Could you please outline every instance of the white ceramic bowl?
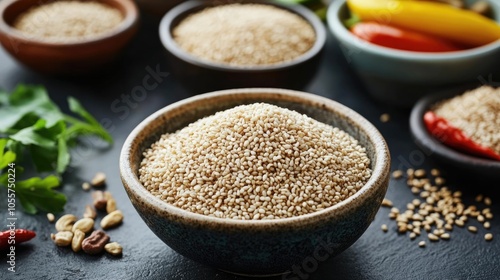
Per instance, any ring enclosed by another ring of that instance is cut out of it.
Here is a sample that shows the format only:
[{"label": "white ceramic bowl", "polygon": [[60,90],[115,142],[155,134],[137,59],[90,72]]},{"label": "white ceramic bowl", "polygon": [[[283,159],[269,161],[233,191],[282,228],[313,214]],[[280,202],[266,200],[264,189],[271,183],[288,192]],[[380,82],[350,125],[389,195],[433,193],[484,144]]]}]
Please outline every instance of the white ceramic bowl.
[{"label": "white ceramic bowl", "polygon": [[[464,84],[473,83],[477,84],[490,75],[496,73],[500,73],[500,40],[483,46],[467,50],[447,53],[422,53],[392,49],[367,42],[353,35],[343,24],[344,20],[348,19],[350,14],[345,0],[335,0],[328,10],[327,19],[329,28],[337,40],[348,62],[362,80],[370,94],[381,101],[397,105],[409,106],[413,104],[421,97],[427,93],[437,92],[452,87],[463,87]],[[487,0],[492,7],[496,21],[500,23],[500,0]]]}]

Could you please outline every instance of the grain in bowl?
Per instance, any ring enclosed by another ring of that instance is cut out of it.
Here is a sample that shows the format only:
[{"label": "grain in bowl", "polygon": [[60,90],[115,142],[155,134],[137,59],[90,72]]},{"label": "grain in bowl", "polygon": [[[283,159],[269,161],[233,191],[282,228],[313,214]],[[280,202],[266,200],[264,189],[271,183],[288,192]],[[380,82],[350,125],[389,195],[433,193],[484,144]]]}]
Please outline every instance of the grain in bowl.
[{"label": "grain in bowl", "polygon": [[303,18],[297,14],[275,6],[263,4],[230,4],[206,8],[199,12],[190,15],[181,21],[172,31],[173,38],[180,47],[188,53],[199,58],[213,62],[240,67],[263,65],[271,65],[294,60],[309,51],[315,43],[316,35],[313,27]]},{"label": "grain in bowl", "polygon": [[60,0],[35,6],[19,15],[12,24],[14,28],[25,35],[42,41],[54,43],[70,43],[90,39],[110,33],[113,30],[123,21],[124,17],[120,10],[98,1],[76,1]]},{"label": "grain in bowl", "polygon": [[340,129],[320,122],[294,111],[265,103],[256,103],[232,108],[201,119],[175,132],[162,135],[160,139],[144,152],[139,171],[139,179],[146,189],[157,197],[172,205],[191,212],[213,217],[244,220],[281,219],[312,213],[332,206],[350,197],[363,187],[371,176],[370,162],[365,149],[352,136]]}]

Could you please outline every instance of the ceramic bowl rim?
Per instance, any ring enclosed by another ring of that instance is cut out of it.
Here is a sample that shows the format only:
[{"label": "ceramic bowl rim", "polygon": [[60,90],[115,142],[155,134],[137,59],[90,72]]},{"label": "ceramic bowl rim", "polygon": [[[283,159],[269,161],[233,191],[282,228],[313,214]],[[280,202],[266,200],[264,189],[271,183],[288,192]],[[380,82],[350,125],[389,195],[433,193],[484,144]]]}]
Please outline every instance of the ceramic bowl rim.
[{"label": "ceramic bowl rim", "polygon": [[434,95],[426,96],[422,98],[416,103],[411,112],[410,119],[410,126],[411,132],[415,140],[422,146],[438,156],[448,161],[459,165],[463,167],[470,167],[472,166],[486,168],[500,171],[500,161],[496,161],[492,159],[481,158],[463,153],[447,146],[442,143],[434,137],[430,135],[423,121],[423,117],[432,105],[440,101],[462,94],[464,92],[455,92],[444,92]]},{"label": "ceramic bowl rim", "polygon": [[[248,72],[246,73],[273,71],[294,67],[312,59],[318,55],[324,47],[326,42],[326,28],[314,13],[306,8],[299,5],[290,5],[274,1],[254,0],[244,2],[246,3],[259,3],[267,5],[275,6],[279,8],[287,10],[300,16],[306,20],[313,28],[316,34],[316,39],[314,45],[307,52],[292,60],[275,64],[267,65],[245,66],[235,66],[202,59],[190,54],[179,46],[175,41],[171,32],[171,28],[174,21],[185,14],[203,7],[208,7],[219,4],[209,1],[191,0],[178,5],[165,14],[160,23],[159,28],[159,34],[161,42],[166,50],[179,59],[188,63],[200,67],[219,71],[236,72]],[[225,5],[224,2],[219,5]]]},{"label": "ceramic bowl rim", "polygon": [[[19,0],[4,0],[0,2],[0,34],[4,33],[6,37],[11,38],[14,40],[25,42],[27,44],[49,47],[72,47],[89,45],[99,43],[116,37],[137,25],[139,20],[139,11],[135,2],[128,0],[96,0],[105,3],[112,2],[116,3],[122,7],[125,12],[122,22],[111,31],[104,34],[89,38],[67,43],[63,42],[55,42],[39,40],[31,36],[23,34],[23,33],[17,30],[4,20],[6,10],[13,4]],[[38,5],[40,3],[36,2],[32,6]]]},{"label": "ceramic bowl rim", "polygon": [[[425,53],[400,50],[390,48],[376,45],[365,41],[351,34],[343,24],[339,17],[340,11],[347,8],[346,0],[335,0],[330,6],[327,11],[327,22],[330,30],[339,40],[352,45],[362,51],[380,56],[407,61],[428,62],[442,62],[451,60],[472,59],[491,53],[500,49],[500,39],[482,46],[470,49],[460,51],[445,53]],[[496,17],[495,18],[496,22],[500,24],[500,4],[492,1],[488,0],[489,3],[495,6]]]},{"label": "ceramic bowl rim", "polygon": [[[288,227],[297,227],[314,224],[318,221],[345,214],[356,207],[351,203],[356,200],[364,201],[379,189],[384,187],[384,181],[388,180],[390,168],[390,154],[385,140],[375,126],[355,111],[337,102],[327,98],[308,93],[290,90],[271,88],[243,88],[217,91],[191,97],[177,102],[162,108],[145,119],[130,133],[123,145],[120,155],[120,173],[125,190],[132,192],[139,197],[141,205],[146,205],[149,209],[153,209],[168,219],[172,216],[187,224],[200,224],[221,227],[235,227],[245,229],[269,229],[270,226],[275,228]],[[233,95],[237,94],[247,95],[258,94],[272,94],[276,96],[284,96],[297,99],[310,105],[314,104],[321,105],[347,118],[358,126],[360,130],[374,146],[374,152],[377,156],[373,166],[372,175],[366,184],[352,196],[337,204],[322,210],[312,213],[289,218],[270,220],[236,220],[211,217],[181,209],[171,205],[156,197],[146,190],[132,170],[131,165],[132,156],[130,150],[136,138],[140,136],[143,130],[156,121],[164,114],[183,107],[188,104],[198,102],[209,99]]]}]

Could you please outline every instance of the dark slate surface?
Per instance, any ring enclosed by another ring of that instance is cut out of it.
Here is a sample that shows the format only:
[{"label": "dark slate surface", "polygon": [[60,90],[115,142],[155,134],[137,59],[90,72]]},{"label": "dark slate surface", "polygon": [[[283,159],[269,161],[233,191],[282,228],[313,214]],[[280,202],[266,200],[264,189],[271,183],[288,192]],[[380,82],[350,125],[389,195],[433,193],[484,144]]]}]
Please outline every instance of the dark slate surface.
[{"label": "dark slate surface", "polygon": [[[80,185],[83,180],[89,180],[98,170],[108,174],[108,188],[115,196],[125,216],[124,224],[118,228],[108,231],[112,239],[121,243],[124,248],[123,258],[113,258],[108,255],[94,256],[73,253],[69,248],[58,248],[51,241],[49,236],[54,230],[53,224],[48,223],[44,213],[33,216],[24,214],[18,209],[18,226],[36,230],[39,236],[27,245],[19,246],[16,251],[16,273],[7,272],[6,254],[0,255],[0,279],[143,279],[224,280],[245,279],[194,262],[179,255],[161,242],[146,226],[130,203],[120,182],[118,168],[119,153],[126,136],[140,121],[153,112],[173,102],[190,96],[171,76],[160,79],[156,88],[141,96],[131,97],[132,89],[141,85],[150,68],[169,72],[157,34],[157,23],[145,18],[140,32],[113,70],[92,78],[65,79],[42,76],[20,66],[0,49],[0,87],[10,90],[18,83],[43,84],[48,88],[50,96],[66,109],[65,99],[69,95],[77,97],[100,120],[107,118],[116,142],[112,148],[106,148],[97,143],[86,142],[86,146],[76,149],[72,166],[65,176],[62,191],[70,197],[64,212],[81,215],[86,204],[91,202],[89,193],[82,191]],[[463,229],[454,229],[450,242],[431,243],[424,249],[417,247],[418,241],[412,241],[395,233],[395,224],[387,218],[388,209],[381,209],[373,223],[366,232],[353,246],[337,257],[320,263],[318,267],[307,268],[310,272],[284,278],[286,279],[500,279],[500,203],[491,208],[496,217],[492,222],[492,231],[496,239],[488,243],[482,238],[486,232],[481,226],[478,234],[472,234]],[[387,140],[393,160],[392,167],[441,168],[448,173],[448,181],[451,189],[464,191],[465,202],[472,202],[476,194],[481,192],[492,197],[495,203],[500,200],[498,182],[479,181],[471,174],[441,165],[422,153],[411,139],[408,124],[409,111],[390,107],[372,100],[353,73],[336,42],[329,36],[326,51],[319,73],[306,90],[338,101],[356,110],[377,126]],[[404,181],[391,180],[387,197],[401,208],[414,198]],[[0,229],[4,229],[6,221],[6,189],[0,189]],[[379,116],[383,113],[389,113],[392,120],[388,123],[380,123]],[[390,228],[390,233],[383,233],[379,227],[386,222]]]}]

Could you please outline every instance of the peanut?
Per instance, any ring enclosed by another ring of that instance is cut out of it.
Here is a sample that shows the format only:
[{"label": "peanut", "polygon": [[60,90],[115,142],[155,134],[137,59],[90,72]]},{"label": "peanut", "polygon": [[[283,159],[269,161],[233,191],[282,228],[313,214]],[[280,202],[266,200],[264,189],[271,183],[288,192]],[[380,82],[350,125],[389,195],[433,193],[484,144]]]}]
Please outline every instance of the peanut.
[{"label": "peanut", "polygon": [[105,185],[106,181],[106,175],[104,173],[100,172],[98,172],[94,177],[91,182],[91,184],[95,187],[100,187]]},{"label": "peanut", "polygon": [[77,228],[75,232],[74,230],[74,235],[71,243],[71,247],[74,252],[79,252],[82,248],[82,243],[85,238],[85,233],[82,231],[78,229]]},{"label": "peanut", "polygon": [[120,256],[122,253],[123,248],[122,247],[119,243],[115,242],[113,242],[105,245],[104,249],[110,254],[114,256]]},{"label": "peanut", "polygon": [[84,218],[88,218],[95,219],[97,215],[96,211],[95,210],[92,206],[88,205],[86,205],[84,214],[83,215]]},{"label": "peanut", "polygon": [[106,207],[106,211],[108,214],[116,210],[117,210],[116,204],[116,200],[113,198],[109,199],[108,199]]},{"label": "peanut", "polygon": [[103,229],[106,229],[114,227],[118,225],[122,222],[123,218],[123,213],[119,210],[115,210],[107,215],[102,219],[100,224]]},{"label": "peanut", "polygon": [[112,194],[108,191],[104,191],[104,198],[107,200],[113,199],[113,198]]},{"label": "peanut", "polygon": [[105,210],[107,204],[107,200],[105,197],[103,192],[101,191],[95,191],[92,193],[93,201],[94,199],[93,203],[94,207],[99,210]]},{"label": "peanut", "polygon": [[106,233],[101,230],[96,230],[88,237],[83,240],[82,244],[82,248],[85,253],[92,254],[98,254],[102,252],[104,248],[104,246],[108,243],[110,238]]},{"label": "peanut", "polygon": [[74,233],[76,230],[80,230],[85,233],[89,233],[93,229],[94,225],[94,220],[90,218],[84,218],[79,220],[73,225],[72,230]]},{"label": "peanut", "polygon": [[56,230],[59,231],[71,231],[74,223],[77,221],[77,217],[71,214],[66,214],[59,218],[55,225]]},{"label": "peanut", "polygon": [[54,243],[58,246],[62,246],[62,247],[70,245],[72,241],[73,235],[74,234],[70,231],[61,231],[57,233],[56,233],[54,237]]}]

